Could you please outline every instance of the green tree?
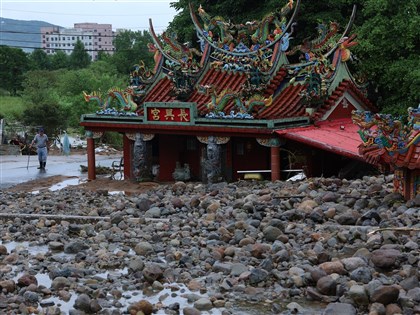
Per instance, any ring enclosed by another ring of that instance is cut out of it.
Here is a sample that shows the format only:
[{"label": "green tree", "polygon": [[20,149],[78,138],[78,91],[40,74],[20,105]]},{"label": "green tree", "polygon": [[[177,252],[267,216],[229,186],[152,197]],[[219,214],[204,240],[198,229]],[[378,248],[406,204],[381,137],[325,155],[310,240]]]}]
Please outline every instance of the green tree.
[{"label": "green tree", "polygon": [[111,58],[112,62],[116,65],[117,69],[120,74],[128,75],[129,72],[133,65],[138,63],[140,60],[144,61],[147,66],[152,67],[154,66],[153,61],[153,56],[148,49],[147,44],[152,42],[151,34],[145,31],[141,32],[141,31],[136,32],[132,31],[124,31],[118,34],[114,40],[115,52]]},{"label": "green tree", "polygon": [[420,101],[420,48],[420,2],[416,0],[408,0],[401,2],[393,0],[366,0],[363,8],[364,22],[357,30],[360,43],[356,51],[362,61],[361,65],[370,82],[377,91],[378,98],[376,103],[386,112],[397,114],[405,114],[408,107],[417,107]]},{"label": "green tree", "polygon": [[51,61],[49,57],[44,50],[40,49],[35,49],[29,56],[31,70],[50,70],[51,68]]},{"label": "green tree", "polygon": [[58,100],[58,96],[56,91],[57,81],[57,71],[37,70],[35,71],[28,71],[25,75],[25,87],[23,97],[28,104],[37,105],[48,103],[53,103]]},{"label": "green tree", "polygon": [[9,46],[0,46],[0,80],[2,83],[2,89],[5,89],[13,95],[17,95],[18,91],[22,90],[23,86],[24,78],[24,74],[28,69],[29,65],[29,61],[27,55],[21,49],[8,47]]},{"label": "green tree", "polygon": [[79,69],[86,68],[91,63],[91,59],[90,55],[86,52],[84,45],[79,39],[75,44],[74,48],[69,58],[69,64],[72,69]]},{"label": "green tree", "polygon": [[69,57],[65,52],[61,51],[57,51],[56,53],[51,56],[51,69],[53,70],[64,69],[69,67]]},{"label": "green tree", "polygon": [[43,126],[47,134],[51,137],[53,137],[58,134],[60,129],[66,129],[68,120],[67,119],[68,114],[66,113],[65,109],[56,102],[48,102],[50,103],[45,103],[29,106],[24,110],[23,115],[23,120],[24,124],[32,126]]}]

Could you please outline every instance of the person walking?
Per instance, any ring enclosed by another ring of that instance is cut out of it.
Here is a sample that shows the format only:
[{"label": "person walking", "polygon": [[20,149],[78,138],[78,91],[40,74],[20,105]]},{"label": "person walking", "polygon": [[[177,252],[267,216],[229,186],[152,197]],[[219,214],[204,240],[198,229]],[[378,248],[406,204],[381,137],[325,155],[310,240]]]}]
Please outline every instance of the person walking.
[{"label": "person walking", "polygon": [[42,170],[45,169],[48,151],[47,148],[49,144],[49,140],[47,135],[44,133],[44,129],[40,128],[38,132],[35,136],[31,144],[31,148],[35,143],[37,145],[37,149],[38,159],[40,164],[41,165],[37,168]]}]

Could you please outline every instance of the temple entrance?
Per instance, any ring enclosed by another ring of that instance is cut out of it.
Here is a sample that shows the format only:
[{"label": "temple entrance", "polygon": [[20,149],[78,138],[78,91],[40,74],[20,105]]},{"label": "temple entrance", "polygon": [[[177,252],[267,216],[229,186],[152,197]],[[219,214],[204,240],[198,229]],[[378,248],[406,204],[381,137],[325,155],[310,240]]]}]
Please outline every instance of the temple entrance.
[{"label": "temple entrance", "polygon": [[[270,157],[270,148],[261,145],[257,142],[255,138],[232,138],[230,143],[231,143],[232,156],[233,174],[233,179],[234,181],[245,178],[237,171],[262,170],[271,170]],[[269,180],[272,174],[268,172],[266,173],[261,173],[263,178]]]},{"label": "temple entrance", "polygon": [[190,177],[183,180],[194,180],[198,181],[201,180],[200,154],[202,145],[195,136],[177,135],[173,135],[159,134],[153,140],[153,164],[156,165],[156,162],[159,166],[159,174],[156,180],[163,181],[173,181],[175,180],[173,176],[176,169],[181,174],[183,170],[189,169]]}]

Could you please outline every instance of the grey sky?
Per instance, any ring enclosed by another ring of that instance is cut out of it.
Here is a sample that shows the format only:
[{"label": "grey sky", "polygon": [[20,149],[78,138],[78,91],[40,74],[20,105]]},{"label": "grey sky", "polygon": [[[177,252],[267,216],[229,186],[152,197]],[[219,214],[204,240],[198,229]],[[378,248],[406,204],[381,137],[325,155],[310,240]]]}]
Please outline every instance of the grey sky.
[{"label": "grey sky", "polygon": [[48,22],[60,26],[72,28],[75,23],[81,23],[85,22],[96,23],[111,24],[114,30],[121,28],[130,29],[134,31],[144,30],[148,30],[149,26],[149,18],[152,19],[155,30],[160,33],[165,29],[176,14],[175,8],[170,7],[170,2],[177,2],[174,0],[161,1],[161,0],[148,1],[140,0],[0,0],[0,13],[1,17],[6,18],[24,20],[35,20]]}]

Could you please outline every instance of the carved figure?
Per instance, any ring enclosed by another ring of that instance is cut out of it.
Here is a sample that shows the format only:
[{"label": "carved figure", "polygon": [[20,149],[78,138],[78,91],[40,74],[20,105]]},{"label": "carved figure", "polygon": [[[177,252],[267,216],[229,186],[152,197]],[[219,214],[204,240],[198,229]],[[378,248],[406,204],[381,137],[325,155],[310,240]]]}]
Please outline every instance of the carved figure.
[{"label": "carved figure", "polygon": [[[405,153],[411,145],[418,143],[420,140],[420,133],[414,129],[412,124],[409,123],[404,127],[401,120],[393,118],[390,114],[373,114],[369,112],[357,111],[353,111],[352,114],[352,121],[360,127],[359,134],[364,143],[365,146],[376,146],[385,149],[391,156],[394,152]],[[407,111],[411,115],[412,108]],[[377,127],[374,129],[370,128]]]},{"label": "carved figure", "polygon": [[252,113],[255,107],[269,107],[272,103],[272,96],[265,98],[261,95],[253,95],[248,98],[244,98],[241,92],[237,92],[226,89],[223,90],[218,94],[214,86],[200,86],[199,89],[200,92],[211,96],[211,102],[207,103],[207,107],[210,112],[222,112],[224,108],[230,101],[234,102],[236,108],[242,113]]},{"label": "carved figure", "polygon": [[176,162],[176,166],[174,171],[172,174],[173,178],[178,181],[185,181],[190,179],[191,178],[191,174],[189,165],[186,162],[182,168],[179,162]]}]

